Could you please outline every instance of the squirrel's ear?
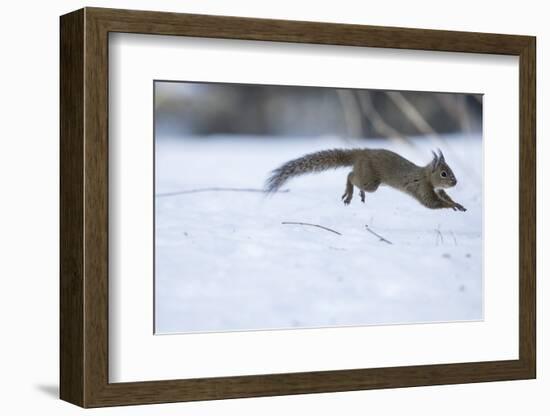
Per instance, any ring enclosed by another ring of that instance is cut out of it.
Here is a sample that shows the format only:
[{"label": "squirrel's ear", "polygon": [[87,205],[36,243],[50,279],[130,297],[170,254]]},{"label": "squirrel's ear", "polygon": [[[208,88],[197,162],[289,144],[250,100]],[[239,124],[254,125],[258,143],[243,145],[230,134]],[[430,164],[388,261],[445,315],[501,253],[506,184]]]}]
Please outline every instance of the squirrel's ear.
[{"label": "squirrel's ear", "polygon": [[439,164],[440,159],[439,158],[437,154],[432,150],[433,158],[431,163],[432,171],[432,172],[435,171],[435,170]]},{"label": "squirrel's ear", "polygon": [[438,148],[439,160],[441,162],[445,162],[445,159],[443,154],[441,150],[441,149]]}]

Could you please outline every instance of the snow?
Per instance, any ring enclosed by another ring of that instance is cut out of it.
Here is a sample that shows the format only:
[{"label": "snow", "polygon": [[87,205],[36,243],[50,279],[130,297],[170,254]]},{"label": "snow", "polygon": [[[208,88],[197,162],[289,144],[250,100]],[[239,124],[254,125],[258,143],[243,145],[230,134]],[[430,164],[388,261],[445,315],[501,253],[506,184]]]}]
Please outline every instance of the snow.
[{"label": "snow", "polygon": [[[420,323],[483,320],[482,236],[482,142],[479,136],[450,136],[440,140],[421,138],[412,141],[413,145],[392,141],[345,141],[340,138],[279,138],[226,136],[173,138],[157,137],[155,158],[155,330],[157,334],[173,333]],[[339,147],[389,148],[418,164],[426,164],[431,158],[430,150],[441,147],[458,180],[457,186],[447,191],[452,198],[466,207],[469,211],[429,210],[410,197],[391,188],[381,187],[361,204],[357,190],[350,205],[346,207],[341,200],[349,167],[297,178],[282,187],[290,191],[269,196],[257,192],[211,191],[178,194],[182,191],[205,188],[261,188],[270,171],[289,160],[310,152]],[[339,231],[342,236],[314,227],[281,224],[294,221],[318,224]],[[366,230],[365,225],[391,242],[387,244]]]}]

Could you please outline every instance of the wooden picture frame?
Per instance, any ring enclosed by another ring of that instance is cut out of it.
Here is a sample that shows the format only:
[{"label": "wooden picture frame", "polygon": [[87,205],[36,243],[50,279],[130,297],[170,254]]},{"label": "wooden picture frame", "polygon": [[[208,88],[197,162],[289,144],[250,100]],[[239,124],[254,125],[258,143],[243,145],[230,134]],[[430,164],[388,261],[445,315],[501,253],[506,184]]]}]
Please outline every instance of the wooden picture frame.
[{"label": "wooden picture frame", "polygon": [[[62,399],[83,407],[91,407],[342,391],[536,378],[535,280],[536,248],[535,52],[535,37],[336,24],[92,8],[86,8],[62,16],[60,21],[61,39],[60,61],[61,73],[60,110],[61,160],[60,331],[60,395]],[[512,55],[519,57],[520,180],[519,269],[519,359],[515,360],[346,370],[122,383],[110,383],[108,377],[108,222],[108,36],[110,32],[340,45],[455,52]]]}]

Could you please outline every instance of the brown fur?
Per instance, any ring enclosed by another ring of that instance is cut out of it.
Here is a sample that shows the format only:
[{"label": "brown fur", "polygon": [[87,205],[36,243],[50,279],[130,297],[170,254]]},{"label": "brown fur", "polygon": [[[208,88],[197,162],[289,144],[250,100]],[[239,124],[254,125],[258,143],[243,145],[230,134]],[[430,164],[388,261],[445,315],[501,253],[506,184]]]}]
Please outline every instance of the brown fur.
[{"label": "brown fur", "polygon": [[342,197],[345,204],[349,204],[353,196],[354,187],[359,189],[361,201],[365,203],[365,192],[371,193],[376,191],[380,185],[384,184],[406,193],[414,198],[427,208],[435,209],[440,208],[450,208],[454,210],[467,211],[463,206],[455,202],[451,198],[442,188],[447,188],[455,186],[457,181],[453,172],[447,164],[441,150],[437,154],[433,151],[433,160],[425,166],[418,166],[394,152],[383,149],[334,149],[309,154],[287,162],[273,171],[266,183],[266,191],[271,193],[276,191],[291,178],[309,173],[315,173],[339,167],[352,166],[352,171],[348,174],[345,191]]}]

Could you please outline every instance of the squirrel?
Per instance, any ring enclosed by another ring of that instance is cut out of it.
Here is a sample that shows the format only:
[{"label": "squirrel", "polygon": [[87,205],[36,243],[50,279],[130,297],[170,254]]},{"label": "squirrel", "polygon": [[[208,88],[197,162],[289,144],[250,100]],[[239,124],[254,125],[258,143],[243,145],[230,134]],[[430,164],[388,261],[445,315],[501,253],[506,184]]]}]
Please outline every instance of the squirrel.
[{"label": "squirrel", "polygon": [[433,158],[426,166],[418,166],[394,152],[383,149],[333,149],[312,153],[287,162],[272,172],[271,176],[267,179],[265,187],[266,192],[271,193],[275,192],[291,178],[308,173],[315,173],[335,168],[352,166],[352,171],[348,174],[345,191],[341,198],[346,206],[353,199],[354,187],[358,187],[361,201],[365,203],[365,192],[374,193],[382,183],[401,191],[413,197],[424,206],[431,209],[450,208],[456,211],[467,211],[462,205],[454,201],[443,189],[453,187],[457,184],[457,180],[439,148],[437,154],[432,150]]}]

